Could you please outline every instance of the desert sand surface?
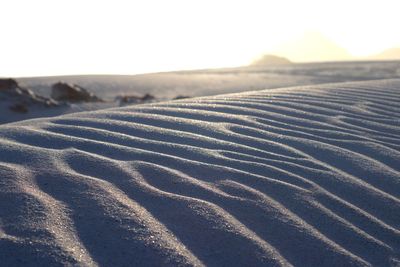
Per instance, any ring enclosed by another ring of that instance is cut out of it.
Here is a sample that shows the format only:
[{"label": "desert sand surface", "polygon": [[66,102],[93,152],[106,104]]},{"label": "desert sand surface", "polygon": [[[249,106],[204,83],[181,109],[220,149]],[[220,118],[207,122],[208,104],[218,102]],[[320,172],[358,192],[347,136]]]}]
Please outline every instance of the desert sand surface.
[{"label": "desert sand surface", "polygon": [[118,97],[135,95],[140,97],[149,94],[155,98],[151,102],[167,101],[179,97],[197,97],[257,90],[283,88],[291,86],[295,86],[339,82],[400,78],[400,61],[357,61],[351,62],[300,63],[274,66],[253,66],[219,69],[211,69],[128,75],[83,75],[15,78],[21,87],[31,89],[33,93],[45,97],[51,97],[52,86],[60,81],[80,86],[104,100],[103,102],[79,103],[69,103],[49,108],[36,105],[28,105],[25,113],[10,111],[11,106],[25,101],[3,97],[0,89],[0,124],[8,123],[40,117],[48,117],[77,112],[96,110],[121,106]]},{"label": "desert sand surface", "polygon": [[308,266],[400,266],[400,79],[385,80],[314,85],[211,96],[70,114],[57,117],[0,125],[0,266]]}]

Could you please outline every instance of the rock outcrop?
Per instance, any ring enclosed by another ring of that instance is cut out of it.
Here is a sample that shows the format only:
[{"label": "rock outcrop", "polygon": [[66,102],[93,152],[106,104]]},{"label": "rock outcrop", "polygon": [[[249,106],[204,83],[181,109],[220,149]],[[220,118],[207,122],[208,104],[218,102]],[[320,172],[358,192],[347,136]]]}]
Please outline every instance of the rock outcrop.
[{"label": "rock outcrop", "polygon": [[74,84],[70,84],[62,82],[58,82],[58,83],[53,84],[52,88],[51,97],[56,100],[58,101],[71,102],[102,102],[103,100],[92,93],[83,88],[79,86]]},{"label": "rock outcrop", "polygon": [[27,88],[20,86],[16,80],[10,78],[8,79],[0,79],[0,101],[5,101],[9,105],[9,109],[15,112],[22,113],[26,113],[29,111],[29,107],[34,105],[38,105],[46,107],[55,106],[59,106],[58,102],[54,101],[53,99],[44,97],[36,94],[31,90]]},{"label": "rock outcrop", "polygon": [[116,100],[119,101],[120,105],[137,104],[145,103],[147,102],[151,102],[155,100],[155,98],[153,95],[149,94],[146,94],[142,96],[134,95],[125,95],[116,97]]},{"label": "rock outcrop", "polygon": [[0,79],[0,92],[11,90],[13,90],[18,87],[18,83],[13,79],[10,78],[6,79]]}]

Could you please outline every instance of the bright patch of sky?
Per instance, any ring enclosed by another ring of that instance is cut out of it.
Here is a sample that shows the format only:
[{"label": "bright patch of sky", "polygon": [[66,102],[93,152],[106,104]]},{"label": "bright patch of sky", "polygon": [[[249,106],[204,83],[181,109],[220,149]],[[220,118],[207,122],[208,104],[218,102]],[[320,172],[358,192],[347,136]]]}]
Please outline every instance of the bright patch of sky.
[{"label": "bright patch of sky", "polygon": [[171,0],[167,1],[159,0],[134,1],[128,0],[5,0],[0,2],[2,13],[0,17],[0,31],[2,35],[0,43],[0,76],[26,76],[72,74],[128,74],[185,69],[238,66],[249,63],[253,59],[261,54],[274,52],[309,31],[318,32],[354,56],[364,56],[376,53],[388,48],[400,46],[400,33],[398,29],[400,4],[398,0],[361,1],[353,0],[320,1],[316,0],[283,0],[277,1],[227,0]]}]

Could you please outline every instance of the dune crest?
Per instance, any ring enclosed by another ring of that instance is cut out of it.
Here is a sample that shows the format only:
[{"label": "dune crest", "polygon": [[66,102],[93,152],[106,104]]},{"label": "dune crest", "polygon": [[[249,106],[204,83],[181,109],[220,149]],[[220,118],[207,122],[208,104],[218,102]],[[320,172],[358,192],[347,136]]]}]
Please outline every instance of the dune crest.
[{"label": "dune crest", "polygon": [[0,263],[10,266],[80,265],[85,266],[317,266],[394,266],[400,262],[400,120],[400,80],[377,81],[319,85],[206,97],[73,114],[47,119],[39,119],[0,126]]}]

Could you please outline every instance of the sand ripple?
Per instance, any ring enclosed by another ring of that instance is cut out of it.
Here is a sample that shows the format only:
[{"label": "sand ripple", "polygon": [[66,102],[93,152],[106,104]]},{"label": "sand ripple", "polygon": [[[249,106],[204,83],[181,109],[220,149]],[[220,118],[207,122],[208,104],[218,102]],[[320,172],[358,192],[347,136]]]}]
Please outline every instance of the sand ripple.
[{"label": "sand ripple", "polygon": [[60,265],[105,266],[276,266],[399,266],[400,259],[400,80],[380,81],[336,84],[250,92],[83,113],[0,126],[0,261],[2,266],[56,266]]}]

